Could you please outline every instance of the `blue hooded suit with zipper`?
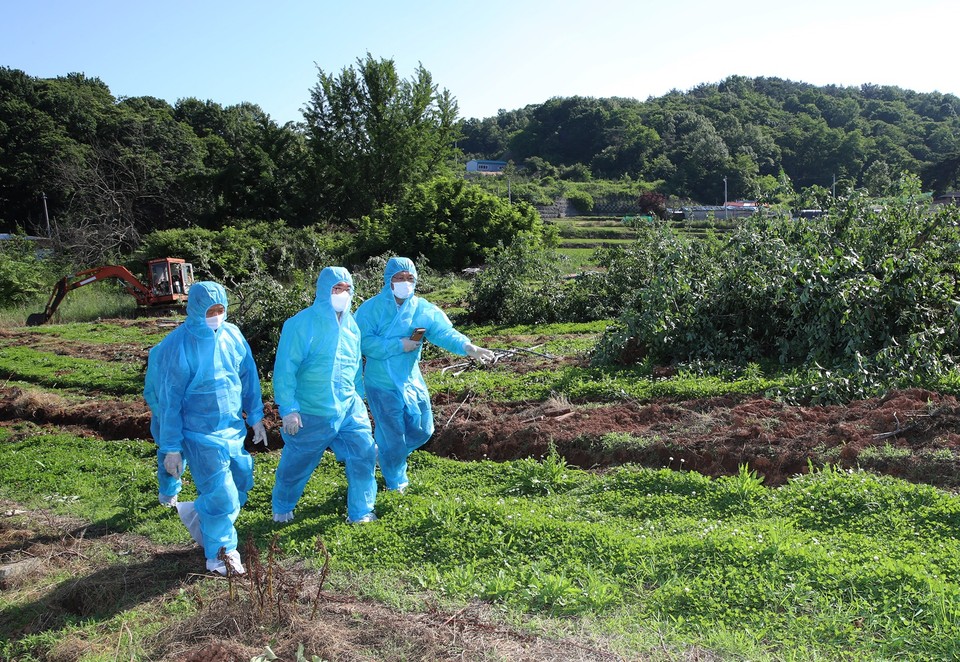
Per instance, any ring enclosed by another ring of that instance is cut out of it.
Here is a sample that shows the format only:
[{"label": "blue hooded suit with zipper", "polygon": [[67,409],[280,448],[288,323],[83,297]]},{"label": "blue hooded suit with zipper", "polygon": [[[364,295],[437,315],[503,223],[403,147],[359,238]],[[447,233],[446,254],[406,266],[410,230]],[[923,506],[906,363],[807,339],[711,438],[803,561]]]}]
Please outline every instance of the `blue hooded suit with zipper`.
[{"label": "blue hooded suit with zipper", "polygon": [[417,272],[413,261],[404,257],[394,257],[387,262],[382,290],[359,306],[356,317],[361,333],[362,350],[366,360],[364,371],[364,388],[374,421],[374,430],[380,468],[388,490],[402,490],[408,485],[407,459],[411,452],[426,443],[435,431],[430,396],[419,365],[422,346],[413,351],[404,351],[403,338],[409,338],[416,328],[425,328],[424,339],[454,354],[465,355],[470,339],[456,330],[444,312],[432,303],[413,294],[398,305],[391,286],[392,277],[403,270],[417,278]]},{"label": "blue hooded suit with zipper", "polygon": [[236,325],[224,321],[215,332],[206,323],[206,312],[216,304],[228,307],[226,292],[220,284],[209,282],[197,282],[189,290],[186,320],[169,334],[151,353],[144,393],[156,420],[151,423],[161,455],[180,452],[189,467],[198,492],[195,507],[199,517],[205,556],[209,560],[216,559],[221,546],[228,553],[237,549],[237,534],[234,523],[253,483],[253,459],[244,448],[247,425],[253,426],[263,420],[263,403],[257,368],[249,345]]},{"label": "blue hooded suit with zipper", "polygon": [[325,267],[318,276],[314,303],[287,320],[283,326],[276,354],[273,377],[274,397],[282,417],[295,412],[301,416],[302,428],[295,434],[281,433],[284,445],[276,472],[272,501],[274,515],[292,513],[326,448],[331,448],[340,462],[344,463],[347,482],[347,519],[354,523],[373,513],[376,495],[376,453],[369,417],[362,398],[362,365],[359,330],[349,307],[338,316],[331,303],[331,291],[340,282],[348,283],[353,294],[353,278],[343,267]]}]

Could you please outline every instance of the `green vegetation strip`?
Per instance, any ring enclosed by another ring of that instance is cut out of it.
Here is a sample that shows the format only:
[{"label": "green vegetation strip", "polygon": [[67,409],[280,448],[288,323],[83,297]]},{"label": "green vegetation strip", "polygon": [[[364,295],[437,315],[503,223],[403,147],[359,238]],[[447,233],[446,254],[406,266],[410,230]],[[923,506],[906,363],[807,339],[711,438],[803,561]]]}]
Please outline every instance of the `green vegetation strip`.
[{"label": "green vegetation strip", "polygon": [[69,357],[24,347],[0,347],[0,378],[21,380],[47,387],[92,390],[119,395],[140,393],[143,388],[143,366],[133,364]]},{"label": "green vegetation strip", "polygon": [[[377,508],[380,521],[362,527],[344,523],[345,480],[342,468],[328,454],[309,483],[293,523],[280,527],[270,520],[270,494],[277,453],[256,456],[256,484],[238,522],[242,538],[252,535],[263,546],[276,531],[286,553],[315,558],[315,538],[322,537],[333,558],[335,582],[360,575],[369,595],[410,606],[412,596],[433,596],[455,605],[479,598],[499,605],[508,613],[581,619],[582,627],[600,637],[616,637],[627,657],[697,646],[739,659],[956,659],[960,651],[960,498],[931,487],[864,473],[827,469],[802,476],[777,489],[765,488],[752,472],[715,480],[693,473],[625,467],[601,475],[570,469],[553,453],[539,461],[458,463],[418,451],[412,457],[412,488],[404,495],[380,492]],[[143,533],[159,541],[187,542],[187,534],[173,513],[156,505],[155,446],[139,442],[106,443],[62,435],[41,436],[14,444],[0,430],[0,497],[110,523],[113,530]],[[182,499],[191,498],[189,482]]]},{"label": "green vegetation strip", "polygon": [[[54,337],[65,340],[87,342],[97,344],[118,344],[127,343],[148,346],[152,346],[164,338],[173,327],[163,328],[146,328],[130,325],[121,325],[106,323],[70,323],[68,324],[46,325],[32,328],[30,332]],[[183,316],[170,318],[178,323],[183,320]]]},{"label": "green vegetation strip", "polygon": [[540,400],[560,394],[572,399],[604,402],[630,399],[641,401],[664,397],[688,399],[733,394],[748,394],[759,393],[784,383],[778,380],[752,376],[732,380],[719,377],[679,377],[668,379],[654,379],[640,369],[615,371],[578,367],[565,367],[558,369],[534,370],[521,374],[508,369],[476,369],[457,374],[453,371],[429,373],[425,378],[432,393],[447,393],[455,397],[473,393],[482,393],[485,400],[517,401],[522,400]]}]

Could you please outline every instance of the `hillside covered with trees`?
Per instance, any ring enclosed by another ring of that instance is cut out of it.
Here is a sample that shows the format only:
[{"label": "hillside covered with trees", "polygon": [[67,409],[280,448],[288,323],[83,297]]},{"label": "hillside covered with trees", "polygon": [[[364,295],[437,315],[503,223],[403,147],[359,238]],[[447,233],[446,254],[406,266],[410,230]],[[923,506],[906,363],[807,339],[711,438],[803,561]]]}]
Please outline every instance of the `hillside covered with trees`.
[{"label": "hillside covered with trees", "polygon": [[516,110],[501,110],[496,117],[465,120],[460,146],[468,156],[509,160],[533,173],[566,178],[631,179],[654,183],[662,193],[714,205],[723,201],[724,176],[728,178],[729,199],[761,199],[787,187],[796,191],[815,186],[845,190],[851,186],[866,187],[872,195],[886,195],[901,171],[919,174],[925,187],[940,193],[957,187],[960,174],[960,98],[950,94],[918,93],[892,86],[822,87],[775,78],[747,78],[733,75],[724,81],[641,101],[624,98],[557,98]]},{"label": "hillside covered with trees", "polygon": [[[279,125],[253,103],[226,106],[189,97],[173,105],[153,97],[116,98],[103,81],[76,73],[53,79],[36,79],[21,71],[0,67],[0,232],[22,231],[51,236],[58,251],[82,265],[125,256],[139,249],[148,233],[189,228],[215,231],[257,223],[275,224],[271,234],[281,234],[282,227],[356,231],[355,257],[380,254],[386,248],[439,258],[438,267],[464,266],[482,260],[479,238],[494,245],[527,231],[538,232],[539,217],[530,206],[515,206],[479,190],[466,190],[461,177],[462,159],[456,145],[459,129],[456,103],[447,90],[439,90],[426,70],[419,67],[409,79],[401,78],[391,61],[368,56],[338,73],[321,72],[304,108],[304,122]],[[463,233],[438,215],[433,223],[424,221],[427,208],[456,210],[458,219],[472,218],[471,232]],[[419,222],[415,229],[405,222],[415,213]],[[434,245],[442,248],[435,257],[429,250]]]},{"label": "hillside covered with trees", "polygon": [[[280,125],[253,103],[226,106],[189,97],[172,104],[153,97],[116,98],[105,82],[78,73],[43,80],[14,69],[0,68],[0,231],[52,235],[59,252],[82,265],[131,255],[151,232],[186,229],[215,231],[267,222],[268,234],[281,227],[343,233],[349,237],[337,252],[356,263],[389,250],[425,256],[439,269],[482,263],[490,250],[522,234],[549,239],[533,207],[565,195],[585,212],[592,207],[591,195],[643,196],[715,204],[727,199],[756,199],[788,206],[857,188],[876,198],[896,193],[904,171],[918,177],[922,190],[940,192],[957,188],[960,175],[960,100],[956,96],[867,85],[858,88],[820,87],[773,78],[734,78],[643,101],[619,98],[557,98],[485,119],[460,119],[455,98],[421,67],[405,80],[392,62],[369,55],[339,72],[320,72],[305,104],[303,121]],[[513,187],[464,178],[464,162],[470,158],[508,159]]]}]

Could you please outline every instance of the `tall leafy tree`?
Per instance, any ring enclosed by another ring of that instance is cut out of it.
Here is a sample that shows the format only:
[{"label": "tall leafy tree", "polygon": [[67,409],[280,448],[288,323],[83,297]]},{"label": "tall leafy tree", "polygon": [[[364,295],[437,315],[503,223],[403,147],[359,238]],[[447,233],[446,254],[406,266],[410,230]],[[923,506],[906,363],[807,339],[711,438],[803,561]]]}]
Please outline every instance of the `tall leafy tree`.
[{"label": "tall leafy tree", "polygon": [[70,122],[56,109],[71,105],[92,110],[97,104],[88,102],[73,104],[57,101],[60,94],[70,96],[78,86],[78,78],[51,81],[35,79],[18,70],[0,67],[0,230],[11,231],[19,226],[32,232],[46,232],[42,195],[49,197],[49,209],[55,214],[67,194],[54,184],[55,174],[64,163],[80,168],[84,158],[84,146],[70,130],[77,122]]},{"label": "tall leafy tree", "polygon": [[302,133],[291,123],[279,127],[257,104],[245,103],[224,107],[214,102],[190,98],[178,101],[175,115],[191,127],[204,146],[204,173],[193,181],[192,189],[199,204],[198,219],[204,226],[219,229],[239,219],[288,220],[295,221],[310,220],[301,198],[306,186],[303,180],[308,160]]},{"label": "tall leafy tree", "polygon": [[447,90],[438,91],[429,72],[420,64],[411,79],[401,79],[392,60],[375,58],[368,53],[365,59],[358,59],[355,67],[346,67],[337,75],[319,70],[317,83],[304,110],[308,144],[315,161],[315,180],[312,184],[317,196],[316,205],[335,219],[356,219],[386,205],[397,203],[411,186],[447,170],[452,159],[459,153],[455,145],[459,132],[457,102]]},{"label": "tall leafy tree", "polygon": [[94,132],[84,146],[84,158],[82,164],[62,163],[56,181],[61,191],[68,194],[62,207],[63,215],[56,227],[56,236],[61,248],[72,254],[82,263],[94,263],[115,258],[138,246],[141,234],[154,229],[183,225],[192,219],[191,209],[183,193],[182,183],[194,175],[201,167],[201,147],[188,127],[176,121],[171,107],[165,101],[150,97],[133,97],[106,108],[98,117]]},{"label": "tall leafy tree", "polygon": [[671,129],[667,136],[667,154],[671,161],[677,165],[676,171],[669,183],[673,191],[697,199],[716,203],[723,200],[723,183],[722,179],[731,168],[730,155],[727,146],[709,119],[695,112],[683,111],[674,116]]}]

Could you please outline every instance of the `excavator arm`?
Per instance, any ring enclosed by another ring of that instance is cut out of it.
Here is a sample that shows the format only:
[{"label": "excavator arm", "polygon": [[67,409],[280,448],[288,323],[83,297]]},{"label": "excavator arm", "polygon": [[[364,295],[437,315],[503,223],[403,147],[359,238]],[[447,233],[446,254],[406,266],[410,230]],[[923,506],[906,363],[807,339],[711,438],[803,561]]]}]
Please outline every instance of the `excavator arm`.
[{"label": "excavator arm", "polygon": [[57,282],[43,313],[32,313],[27,320],[27,326],[37,326],[46,323],[53,315],[68,292],[82,286],[109,278],[116,278],[120,280],[127,292],[135,297],[139,305],[149,305],[152,300],[152,294],[149,289],[138,280],[129,270],[122,266],[108,265],[85,270],[63,278]]}]

